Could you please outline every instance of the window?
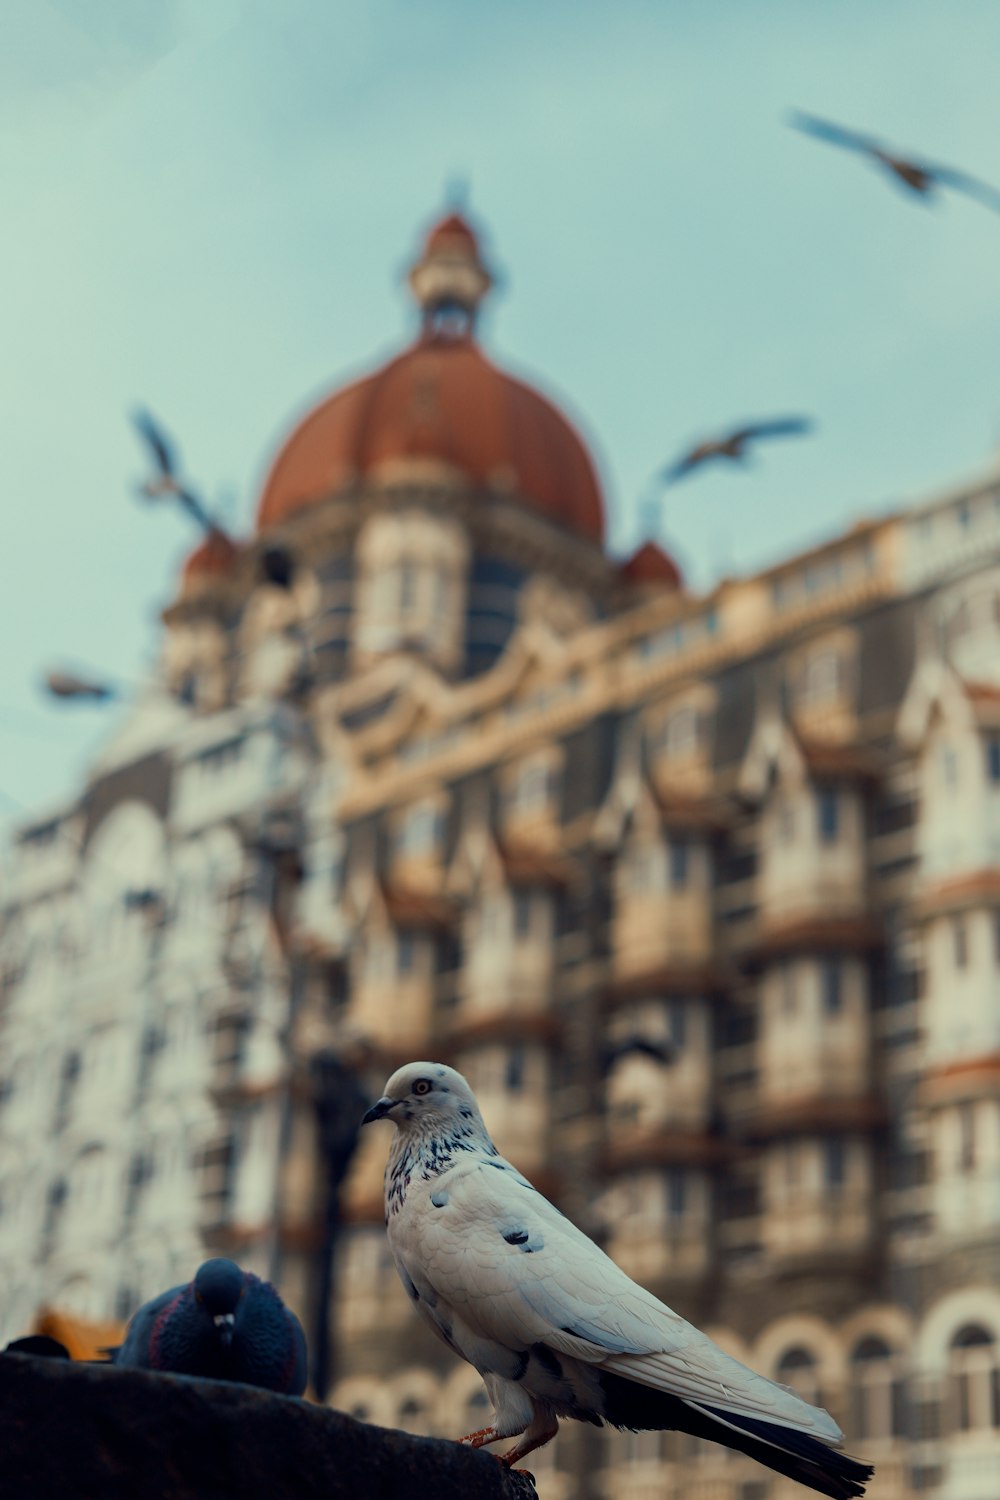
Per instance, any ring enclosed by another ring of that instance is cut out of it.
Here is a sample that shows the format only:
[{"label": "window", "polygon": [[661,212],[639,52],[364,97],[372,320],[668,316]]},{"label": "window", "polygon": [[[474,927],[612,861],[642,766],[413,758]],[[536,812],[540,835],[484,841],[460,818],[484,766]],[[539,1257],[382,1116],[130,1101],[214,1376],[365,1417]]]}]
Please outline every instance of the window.
[{"label": "window", "polygon": [[685,886],[688,880],[689,860],[689,843],[685,840],[672,840],[670,844],[670,876],[671,886],[676,889]]},{"label": "window", "polygon": [[687,1011],[685,1001],[676,999],[669,1002],[666,1009],[667,1027],[671,1052],[676,1053],[680,1052],[685,1045],[687,1024]]},{"label": "window", "polygon": [[508,1092],[515,1093],[521,1093],[524,1084],[525,1062],[524,1048],[520,1046],[512,1046],[507,1053],[505,1072],[505,1085]]},{"label": "window", "polygon": [[417,583],[418,575],[416,565],[411,561],[402,561],[399,566],[399,606],[401,614],[405,616],[414,610],[417,598]]},{"label": "window", "polygon": [[396,844],[400,853],[407,855],[417,855],[435,848],[440,842],[443,826],[442,816],[433,806],[423,805],[411,809],[405,816],[399,828]]},{"label": "window", "polygon": [[123,1322],[127,1321],[136,1309],[139,1300],[131,1287],[126,1284],[120,1284],[117,1290],[115,1298],[115,1310],[114,1315],[117,1320]]},{"label": "window", "polygon": [[544,762],[532,761],[520,767],[508,790],[508,804],[514,813],[525,814],[543,811],[553,801],[556,784],[556,774],[553,768]]},{"label": "window", "polygon": [[781,966],[780,972],[781,980],[781,1010],[784,1015],[789,1016],[796,1012],[798,1000],[795,967],[792,962],[786,961]]},{"label": "window", "polygon": [[695,755],[699,751],[700,733],[700,717],[694,706],[686,706],[674,710],[663,722],[657,748],[667,759],[679,759]]},{"label": "window", "polygon": [[662,888],[664,852],[660,844],[641,844],[632,846],[627,858],[627,879],[629,887],[636,891],[652,891]]},{"label": "window", "polygon": [[960,1105],[958,1112],[958,1161],[960,1172],[967,1173],[974,1171],[976,1164],[976,1148],[975,1109],[972,1103],[967,1102]]},{"label": "window", "polygon": [[820,962],[822,1008],[825,1015],[831,1016],[841,1013],[843,1002],[842,966],[840,960],[834,957],[827,957]]},{"label": "window", "polygon": [[426,1402],[412,1395],[403,1401],[399,1408],[400,1425],[403,1431],[420,1436],[432,1436],[432,1424],[429,1411]]},{"label": "window", "polygon": [[790,1193],[798,1187],[800,1174],[799,1169],[799,1148],[796,1142],[786,1142],[782,1154],[785,1186]]},{"label": "window", "polygon": [[994,784],[1000,784],[1000,736],[991,735],[987,738],[985,743],[986,769],[988,780]]},{"label": "window", "polygon": [[950,789],[957,785],[958,777],[958,762],[955,750],[949,746],[942,748],[940,761],[941,771],[941,778],[944,786]]},{"label": "window", "polygon": [[951,922],[954,965],[956,969],[966,969],[968,962],[968,940],[966,922],[964,916],[954,916]]},{"label": "window", "polygon": [[817,1362],[814,1355],[802,1346],[796,1346],[786,1351],[778,1363],[776,1371],[776,1378],[779,1383],[787,1385],[802,1399],[813,1405],[821,1405],[820,1398]]},{"label": "window", "polygon": [[674,1223],[683,1218],[687,1205],[686,1178],[683,1171],[676,1169],[670,1169],[666,1175],[666,1202],[668,1218]]},{"label": "window", "polygon": [[56,1115],[53,1129],[58,1132],[64,1128],[68,1122],[73,1099],[80,1075],[82,1064],[80,1051],[72,1051],[66,1055],[63,1061],[56,1107]]},{"label": "window", "polygon": [[839,794],[834,788],[822,787],[817,790],[817,803],[818,829],[821,841],[825,843],[835,842],[839,836],[840,810]]},{"label": "window", "polygon": [[413,972],[415,955],[415,938],[413,932],[408,930],[402,930],[397,935],[396,944],[397,970],[400,975],[407,975]]},{"label": "window", "polygon": [[905,1411],[905,1386],[898,1370],[898,1359],[883,1339],[868,1335],[857,1344],[850,1354],[852,1409],[851,1436],[859,1442],[886,1441],[904,1434],[906,1428]]},{"label": "window", "polygon": [[838,1191],[843,1188],[846,1174],[846,1142],[840,1137],[832,1137],[823,1142],[823,1171],[824,1183],[827,1188]]},{"label": "window", "polygon": [[844,663],[840,654],[832,649],[814,653],[806,662],[799,678],[797,699],[803,706],[830,702],[840,695],[845,677]]},{"label": "window", "polygon": [[534,893],[527,890],[516,890],[513,897],[514,923],[514,930],[516,938],[524,938],[528,936],[532,929],[534,906]]},{"label": "window", "polygon": [[996,1341],[992,1334],[979,1325],[966,1325],[956,1333],[951,1343],[949,1365],[953,1425],[960,1432],[986,1431],[1000,1428],[1000,1369],[998,1365]]}]

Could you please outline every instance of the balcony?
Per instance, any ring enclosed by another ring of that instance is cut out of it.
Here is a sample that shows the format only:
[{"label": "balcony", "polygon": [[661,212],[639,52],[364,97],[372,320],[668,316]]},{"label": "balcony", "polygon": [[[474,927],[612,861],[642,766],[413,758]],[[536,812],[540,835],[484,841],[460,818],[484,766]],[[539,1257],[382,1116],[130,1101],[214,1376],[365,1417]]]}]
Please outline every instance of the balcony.
[{"label": "balcony", "polygon": [[705,1168],[720,1166],[727,1159],[730,1149],[728,1142],[706,1131],[667,1129],[660,1131],[617,1128],[612,1123],[609,1140],[601,1159],[602,1170],[608,1175],[640,1168],[682,1166]]},{"label": "balcony", "polygon": [[781,1204],[771,1203],[761,1222],[763,1248],[770,1268],[779,1274],[807,1270],[812,1274],[869,1270],[873,1251],[873,1213],[871,1197],[866,1189],[814,1195],[799,1192],[794,1199]]},{"label": "balcony", "polygon": [[613,991],[634,993],[658,975],[660,987],[698,992],[707,984],[717,988],[721,981],[714,962],[710,892],[701,888],[688,891],[632,891],[620,897],[611,926]]},{"label": "balcony", "polygon": [[887,1113],[885,1103],[871,1092],[851,1093],[841,1090],[811,1093],[806,1091],[775,1098],[758,1097],[749,1107],[743,1119],[744,1130],[751,1139],[758,1141],[798,1135],[820,1135],[832,1132],[868,1132],[885,1124]]},{"label": "balcony", "polygon": [[783,910],[761,911],[757,933],[747,955],[750,960],[763,963],[797,953],[864,953],[882,945],[884,937],[880,924],[871,918],[861,915],[841,915],[833,911],[804,912],[787,908]]}]

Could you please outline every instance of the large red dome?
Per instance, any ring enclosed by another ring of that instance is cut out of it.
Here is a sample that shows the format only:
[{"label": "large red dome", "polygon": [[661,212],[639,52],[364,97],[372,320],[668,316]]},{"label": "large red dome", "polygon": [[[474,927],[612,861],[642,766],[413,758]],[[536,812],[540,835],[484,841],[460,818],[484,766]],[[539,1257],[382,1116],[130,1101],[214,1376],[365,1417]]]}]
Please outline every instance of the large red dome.
[{"label": "large red dome", "polygon": [[[501,371],[484,356],[471,334],[475,303],[489,285],[474,233],[454,214],[428,234],[424,255],[410,279],[425,306],[425,330],[418,342],[377,371],[327,398],[300,423],[283,447],[265,484],[258,514],[259,527],[268,528],[356,480],[377,477],[380,471],[408,459],[434,459],[462,473],[479,486],[511,493],[559,525],[600,545],[604,534],[603,503],[595,469],[583,441],[559,409],[532,388]],[[467,301],[464,326],[449,326],[447,320],[464,297]],[[444,310],[445,324],[436,324],[433,315]]]}]

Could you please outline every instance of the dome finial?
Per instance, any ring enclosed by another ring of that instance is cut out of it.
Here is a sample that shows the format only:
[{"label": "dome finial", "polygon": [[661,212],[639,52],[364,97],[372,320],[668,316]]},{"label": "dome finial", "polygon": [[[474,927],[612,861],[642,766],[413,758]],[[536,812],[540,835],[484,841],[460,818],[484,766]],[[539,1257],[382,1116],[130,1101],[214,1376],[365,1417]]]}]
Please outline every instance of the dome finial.
[{"label": "dome finial", "polygon": [[494,282],[481,257],[477,236],[464,216],[453,209],[432,227],[426,238],[422,254],[410,271],[409,284],[422,309],[425,332],[461,338],[472,333],[478,306]]}]

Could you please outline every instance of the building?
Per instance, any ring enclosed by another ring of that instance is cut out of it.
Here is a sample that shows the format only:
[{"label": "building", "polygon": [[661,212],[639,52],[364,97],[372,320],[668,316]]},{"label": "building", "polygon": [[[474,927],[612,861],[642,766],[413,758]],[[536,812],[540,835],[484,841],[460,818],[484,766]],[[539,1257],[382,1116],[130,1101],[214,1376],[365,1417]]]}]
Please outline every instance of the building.
[{"label": "building", "polygon": [[[1000,1445],[1000,473],[849,531],[772,569],[691,594],[665,551],[649,542],[623,562],[606,553],[601,485],[583,440],[554,404],[491,364],[476,342],[475,313],[491,282],[475,233],[455,214],[433,227],[410,278],[423,323],[412,347],[320,404],[290,435],[265,482],[251,539],[208,538],[189,558],[166,621],[161,671],[79,795],[16,830],[5,893],[0,1110],[2,1328],[12,1335],[41,1303],[98,1319],[187,1276],[204,1249],[223,1249],[278,1280],[319,1342],[336,1348],[335,1403],[378,1422],[453,1435],[481,1426],[481,1383],[419,1327],[387,1256],[380,1205],[385,1132],[366,1131],[338,1198],[359,1071],[376,1090],[391,1067],[419,1055],[449,1059],[471,1079],[499,1145],[637,1277],[756,1368],[830,1407],[878,1471],[872,1500],[994,1500]],[[536,1463],[543,1497],[787,1500],[796,1489],[749,1462],[671,1435],[618,1436],[570,1426]],[[324,1312],[337,1221],[336,1296]]]}]

